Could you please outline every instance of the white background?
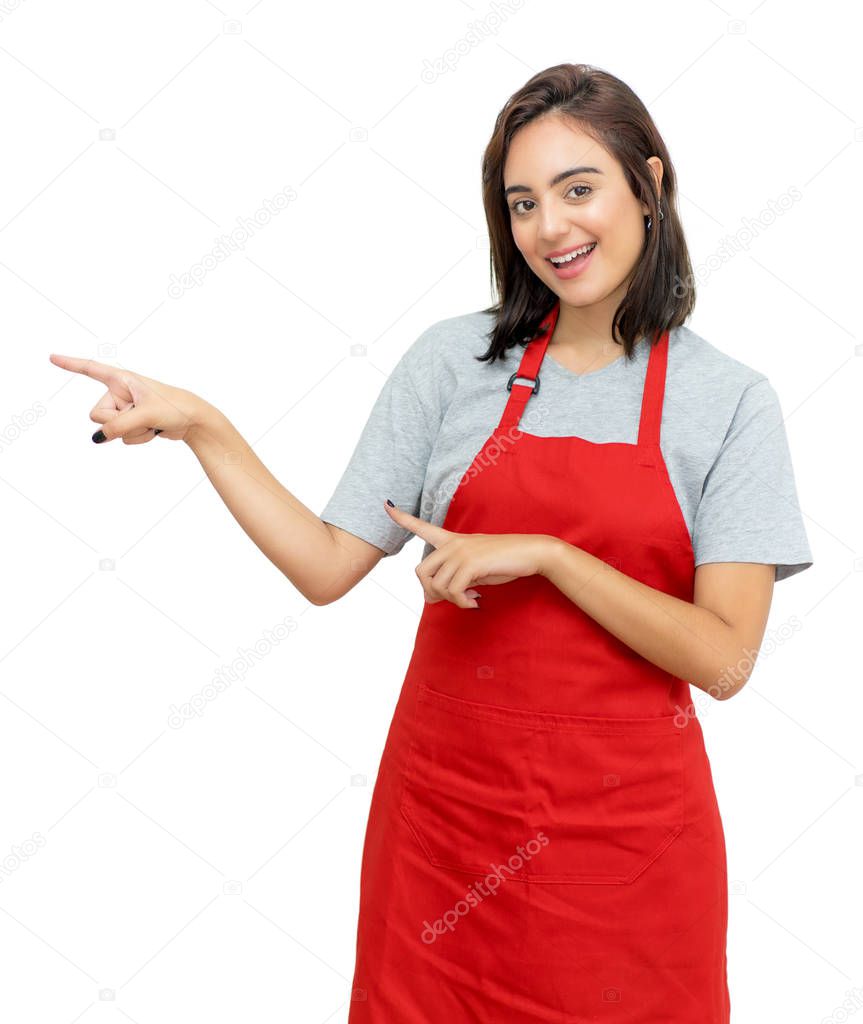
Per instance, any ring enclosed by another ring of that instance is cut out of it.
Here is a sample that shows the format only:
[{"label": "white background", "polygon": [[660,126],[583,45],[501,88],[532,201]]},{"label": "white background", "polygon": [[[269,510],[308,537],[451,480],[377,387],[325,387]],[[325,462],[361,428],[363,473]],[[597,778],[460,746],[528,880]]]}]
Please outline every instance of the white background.
[{"label": "white background", "polygon": [[[196,392],[223,409],[285,486],[318,513],[332,493],[377,394],[399,356],[431,322],[480,309],[492,301],[478,170],[499,107],[534,73],[557,62],[591,62],[623,78],[649,106],[680,175],[679,206],[700,282],[692,329],[768,377],[780,396],[815,566],[777,586],[761,659],[747,687],[728,702],[698,701],[726,832],[731,886],[728,954],[733,1021],[840,1021],[847,991],[863,985],[859,850],[863,771],[859,653],[860,547],[860,147],[859,41],[844,4],[684,2],[649,4],[322,3],[0,0],[0,135],[3,153],[0,230],[4,371],[0,377],[0,479],[3,502],[2,652],[0,656],[0,1019],[28,1022],[346,1021],[353,967],[361,850],[372,785],[422,607],[417,538],[333,606],[311,607],[238,527],[183,442],[93,445],[88,411],[105,389],[50,364],[49,352],[98,358]],[[286,189],[294,200],[191,288],[168,291],[238,225]],[[237,658],[242,674],[179,729],[169,719]],[[425,80],[422,73],[448,54],[449,67]]]}]

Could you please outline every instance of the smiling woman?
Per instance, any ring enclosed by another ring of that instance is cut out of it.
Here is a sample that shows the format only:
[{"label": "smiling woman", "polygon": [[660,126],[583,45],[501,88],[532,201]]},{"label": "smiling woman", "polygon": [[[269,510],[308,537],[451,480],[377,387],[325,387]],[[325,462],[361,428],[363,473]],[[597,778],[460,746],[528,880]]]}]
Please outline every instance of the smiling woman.
[{"label": "smiling woman", "polygon": [[539,73],[506,102],[483,159],[483,192],[498,301],[493,307],[434,323],[404,353],[383,388],[347,467],[321,517],[341,538],[361,538],[392,556],[414,535],[426,542],[417,574],[426,600],[376,782],[365,839],[351,1024],[501,1021],[517,1024],[613,1016],[617,1024],[729,1024],[726,964],[727,878],[724,832],[691,685],[725,701],[745,685],[765,628],[774,583],[812,566],[778,400],[766,376],[724,353],[684,324],[694,305],[690,259],[675,205],[676,178],[668,152],[643,104],[621,80],[590,66],[566,64]]}]

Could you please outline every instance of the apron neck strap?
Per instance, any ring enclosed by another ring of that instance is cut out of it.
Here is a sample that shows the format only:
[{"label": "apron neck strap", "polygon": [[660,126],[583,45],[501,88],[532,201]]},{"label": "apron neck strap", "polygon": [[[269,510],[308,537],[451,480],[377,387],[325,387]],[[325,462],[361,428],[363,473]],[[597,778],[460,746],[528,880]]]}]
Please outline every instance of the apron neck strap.
[{"label": "apron neck strap", "polygon": [[[509,391],[509,397],[496,432],[504,432],[510,429],[516,437],[519,433],[518,425],[529,398],[540,389],[539,370],[559,315],[560,306],[559,299],[540,325],[540,333],[528,343],[520,362],[518,370],[510,376],[506,386]],[[524,379],[524,383],[517,383],[518,378]]]},{"label": "apron neck strap", "polygon": [[[638,436],[638,445],[658,447],[660,443],[660,430],[665,386],[669,332],[665,330],[658,341],[651,345],[642,399],[641,414]],[[640,343],[646,343],[645,339]]]},{"label": "apron neck strap", "polygon": [[[518,426],[527,403],[532,395],[538,392],[540,384],[539,372],[546,350],[559,316],[560,304],[558,300],[541,325],[540,332],[526,347],[517,371],[511,375],[507,383],[509,397],[496,432],[500,433],[509,430],[516,436],[520,433]],[[645,450],[659,447],[661,419],[665,387],[669,333],[665,330],[657,343],[651,345],[643,390],[637,446]],[[651,465],[654,461],[649,452],[645,451]],[[647,344],[645,338],[639,344]]]}]

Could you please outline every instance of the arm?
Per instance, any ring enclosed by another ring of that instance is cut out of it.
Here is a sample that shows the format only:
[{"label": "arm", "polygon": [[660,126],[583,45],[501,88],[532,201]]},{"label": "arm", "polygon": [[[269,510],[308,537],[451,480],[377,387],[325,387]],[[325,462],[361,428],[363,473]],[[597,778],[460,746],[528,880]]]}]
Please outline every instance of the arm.
[{"label": "arm", "polygon": [[612,634],[654,664],[723,700],[739,691],[750,677],[765,630],[773,592],[774,566],[756,563],[710,563],[696,567],[693,604],[637,581],[585,551],[555,537],[549,537],[539,569],[561,592]]},{"label": "arm", "polygon": [[253,542],[312,604],[325,605],[344,595],[372,569],[385,554],[383,550],[345,531],[324,522],[275,478],[224,414],[201,399],[192,425],[184,439],[198,459],[206,474],[234,517]]}]

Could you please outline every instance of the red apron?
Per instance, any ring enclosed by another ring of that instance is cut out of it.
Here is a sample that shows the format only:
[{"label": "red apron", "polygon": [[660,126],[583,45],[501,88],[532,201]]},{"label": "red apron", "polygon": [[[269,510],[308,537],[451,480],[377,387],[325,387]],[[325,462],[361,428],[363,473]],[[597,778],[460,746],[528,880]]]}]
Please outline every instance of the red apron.
[{"label": "red apron", "polygon": [[[707,755],[688,684],[646,660],[591,618],[541,575],[480,587],[479,609],[463,609],[446,600],[425,606],[375,783],[363,850],[356,962],[348,1024],[541,1024],[604,1021],[627,1024],[729,1024],[726,972],[727,882],[724,836]],[[527,432],[539,369],[560,309],[556,302],[511,379],[502,419],[461,479],[442,525],[455,532],[548,534],[563,538],[637,580],[689,602],[693,598],[694,558],[691,540],[659,446],[668,348],[668,332],[650,349],[637,443],[594,443],[578,437],[542,437]]]}]

